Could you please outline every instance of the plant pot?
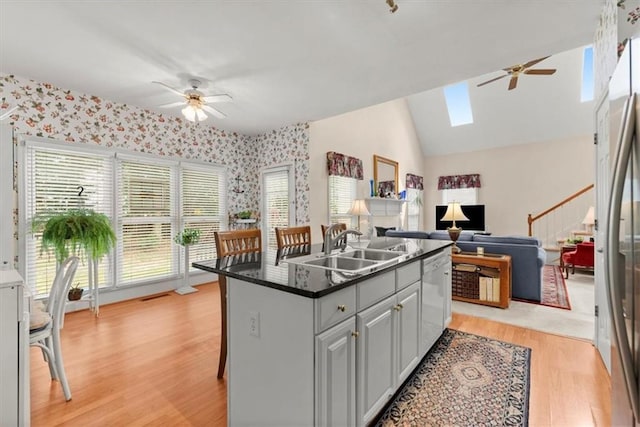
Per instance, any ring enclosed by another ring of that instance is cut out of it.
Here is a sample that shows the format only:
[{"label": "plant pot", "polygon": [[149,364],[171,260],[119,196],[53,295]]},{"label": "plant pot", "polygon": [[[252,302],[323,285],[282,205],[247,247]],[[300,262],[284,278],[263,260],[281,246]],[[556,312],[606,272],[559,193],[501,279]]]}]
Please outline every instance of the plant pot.
[{"label": "plant pot", "polygon": [[81,299],[84,289],[82,288],[70,288],[68,292],[68,297],[69,301],[76,301]]}]

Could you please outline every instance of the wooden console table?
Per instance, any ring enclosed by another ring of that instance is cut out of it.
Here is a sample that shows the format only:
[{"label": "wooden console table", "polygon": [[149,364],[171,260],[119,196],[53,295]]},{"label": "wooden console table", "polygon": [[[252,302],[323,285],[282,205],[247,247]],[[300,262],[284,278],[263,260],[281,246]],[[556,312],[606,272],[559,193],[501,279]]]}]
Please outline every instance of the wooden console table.
[{"label": "wooden console table", "polygon": [[[508,308],[511,295],[511,257],[507,255],[491,254],[478,255],[474,253],[463,252],[459,254],[452,254],[453,271],[452,284],[452,298],[456,300],[503,308]],[[498,286],[497,290],[492,289],[494,285]]]}]

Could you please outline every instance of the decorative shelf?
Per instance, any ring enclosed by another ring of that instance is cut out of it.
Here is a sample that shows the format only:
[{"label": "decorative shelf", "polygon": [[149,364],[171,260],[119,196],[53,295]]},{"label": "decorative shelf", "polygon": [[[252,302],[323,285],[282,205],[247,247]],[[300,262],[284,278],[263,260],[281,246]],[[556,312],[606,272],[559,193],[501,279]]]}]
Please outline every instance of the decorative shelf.
[{"label": "decorative shelf", "polygon": [[369,211],[372,216],[396,216],[401,214],[404,203],[406,203],[406,200],[401,200],[389,198],[365,198],[365,202]]},{"label": "decorative shelf", "polygon": [[242,224],[251,224],[256,223],[256,219],[254,218],[250,219],[240,219],[234,220],[235,223]]}]

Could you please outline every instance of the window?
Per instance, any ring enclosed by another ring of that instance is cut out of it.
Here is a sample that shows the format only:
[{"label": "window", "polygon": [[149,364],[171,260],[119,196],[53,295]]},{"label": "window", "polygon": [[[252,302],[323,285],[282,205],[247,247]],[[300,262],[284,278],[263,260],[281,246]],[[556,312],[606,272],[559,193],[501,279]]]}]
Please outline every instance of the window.
[{"label": "window", "polygon": [[589,46],[584,48],[583,59],[582,75],[581,96],[581,102],[593,101],[594,97],[594,82],[593,59],[593,46]]},{"label": "window", "polygon": [[176,225],[176,211],[172,206],[172,195],[176,194],[172,168],[169,164],[152,164],[125,157],[120,159],[117,166],[118,176],[118,218],[116,231],[118,239],[118,284],[128,284],[177,274],[175,259],[178,248],[173,244],[172,238],[177,229]]},{"label": "window", "polygon": [[270,168],[262,172],[263,205],[264,219],[263,246],[271,248],[277,248],[277,243],[275,235],[275,227],[286,227],[292,224],[294,220],[294,213],[292,203],[293,186],[292,167],[288,166]]},{"label": "window", "polygon": [[420,230],[421,220],[421,216],[423,200],[423,190],[413,189],[415,188],[408,188],[407,191],[407,230]]},{"label": "window", "polygon": [[[226,228],[226,174],[224,168],[189,162],[170,161],[132,153],[116,154],[111,150],[94,147],[74,146],[38,141],[34,138],[21,145],[25,168],[21,172],[21,222],[27,231],[35,214],[78,207],[90,208],[105,214],[111,218],[118,239],[113,257],[104,257],[100,262],[98,282],[101,287],[137,284],[143,282],[168,279],[177,276],[182,265],[180,247],[172,241],[181,227],[199,228],[202,232],[199,244],[193,246],[191,256],[194,261],[215,257],[214,231]],[[55,274],[55,256],[40,252],[40,239],[27,232],[21,260],[24,264],[25,279],[31,286],[33,296],[47,296]],[[85,287],[88,282],[88,265],[82,262],[73,281]],[[78,196],[81,185],[83,194]]]},{"label": "window", "polygon": [[442,190],[442,204],[445,205],[449,203],[454,201],[458,202],[462,205],[473,205],[477,204],[477,188],[460,188],[456,189],[446,189]]},{"label": "window", "polygon": [[467,82],[462,82],[457,84],[444,87],[444,93],[450,121],[452,127],[473,123],[473,116],[471,107]]},{"label": "window", "polygon": [[354,178],[344,177],[330,174],[328,183],[329,187],[328,193],[329,199],[329,221],[331,224],[336,223],[345,223],[351,228],[353,217],[347,213],[356,197],[356,186],[357,180]]},{"label": "window", "polygon": [[[24,190],[26,196],[23,200],[26,227],[25,240],[25,283],[30,284],[32,292],[35,296],[48,294],[56,272],[56,260],[53,254],[41,253],[41,233],[33,235],[29,232],[34,216],[74,208],[90,208],[111,217],[112,207],[112,168],[111,159],[107,156],[94,153],[82,153],[33,145],[25,148]],[[99,271],[98,283],[101,287],[109,285],[111,280],[107,273],[110,268],[110,260],[106,257],[102,261],[102,267]],[[73,282],[88,283],[88,264],[82,261],[77,271]]]},{"label": "window", "polygon": [[182,228],[193,228],[200,229],[201,233],[199,243],[190,247],[190,261],[195,262],[216,257],[214,232],[226,229],[225,225],[227,208],[225,195],[224,174],[221,169],[200,166],[183,163],[181,171],[181,186]]}]

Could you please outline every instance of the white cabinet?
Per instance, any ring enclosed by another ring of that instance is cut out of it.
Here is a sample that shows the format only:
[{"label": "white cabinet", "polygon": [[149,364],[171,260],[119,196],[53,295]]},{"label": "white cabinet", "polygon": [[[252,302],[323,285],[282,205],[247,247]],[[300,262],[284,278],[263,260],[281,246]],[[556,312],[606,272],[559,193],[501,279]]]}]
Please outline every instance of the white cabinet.
[{"label": "white cabinet", "polygon": [[397,331],[396,323],[397,319],[395,315],[396,297],[391,296],[357,315],[358,342],[357,379],[358,388],[357,407],[357,425],[364,425],[378,413],[393,394],[395,385],[395,360],[397,349],[395,344]]},{"label": "white cabinet", "polygon": [[356,416],[355,412],[356,404],[355,400],[356,396],[356,342],[357,334],[356,330],[355,316],[316,336],[316,367],[315,371],[316,405],[316,426],[351,426],[355,425]]},{"label": "white cabinet", "polygon": [[22,277],[14,270],[0,270],[0,344],[0,406],[0,426],[30,426],[29,383],[29,315],[28,293],[24,291]]},{"label": "white cabinet", "polygon": [[[445,317],[444,296],[444,274],[436,273],[437,280],[422,274],[423,267],[421,259],[377,275],[319,298],[311,298],[228,277],[228,425],[331,426],[361,426],[371,422],[415,368],[434,340],[441,335]],[[424,315],[431,329],[424,334]],[[446,253],[438,270],[446,269]],[[429,284],[423,288],[422,278],[429,278]],[[425,298],[422,294],[424,288],[429,293]]]},{"label": "white cabinet", "polygon": [[357,410],[358,416],[357,425],[365,425],[370,422],[394,394],[397,389],[419,363],[420,318],[420,282],[416,282],[402,291],[382,301],[357,315],[357,328],[359,333],[358,346],[358,401]]},{"label": "white cabinet", "polygon": [[420,353],[420,281],[397,294],[397,303],[396,308],[398,331],[397,386],[400,386],[418,364],[421,358]]}]

